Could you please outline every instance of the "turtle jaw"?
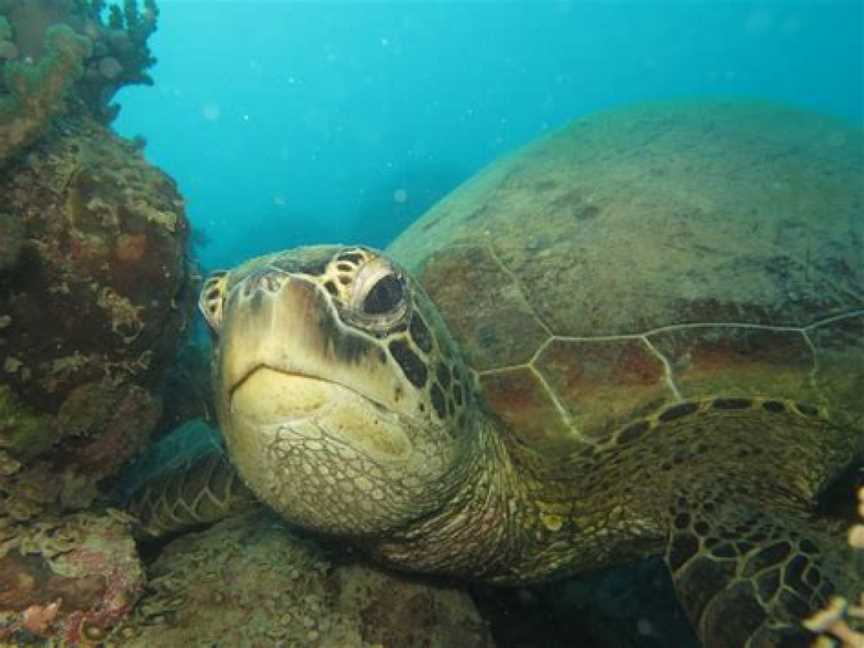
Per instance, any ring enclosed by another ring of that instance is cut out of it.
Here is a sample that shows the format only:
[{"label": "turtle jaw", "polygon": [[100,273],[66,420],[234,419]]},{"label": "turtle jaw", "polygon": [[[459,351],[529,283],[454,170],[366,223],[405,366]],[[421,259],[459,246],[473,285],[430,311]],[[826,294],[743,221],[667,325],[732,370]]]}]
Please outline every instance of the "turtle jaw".
[{"label": "turtle jaw", "polygon": [[333,392],[339,389],[348,390],[377,407],[385,406],[346,385],[326,378],[295,371],[287,371],[261,364],[227,388],[229,411],[232,415],[248,416],[255,419],[281,422],[306,418],[331,401]]},{"label": "turtle jaw", "polygon": [[219,415],[231,459],[251,491],[287,520],[307,529],[336,536],[374,537],[403,527],[441,504],[437,492],[453,456],[439,450],[414,422],[382,407],[353,390],[334,382],[260,367],[234,388],[231,398],[221,401]]},{"label": "turtle jaw", "polygon": [[254,370],[230,391],[227,415],[231,429],[245,428],[250,435],[265,433],[267,428],[278,428],[284,435],[305,428],[316,428],[333,436],[336,442],[349,444],[377,461],[398,461],[411,453],[411,443],[404,431],[405,424],[399,415],[388,411],[384,407],[351,388],[332,381],[307,375],[281,371],[262,366]]},{"label": "turtle jaw", "polygon": [[446,501],[441,491],[452,488],[447,478],[458,448],[442,423],[431,418],[433,409],[422,392],[408,384],[399,366],[377,339],[342,322],[323,288],[307,278],[268,268],[234,285],[225,299],[213,363],[218,415],[231,459],[252,491],[286,519],[300,526],[329,534],[368,538],[400,528],[426,515]]}]

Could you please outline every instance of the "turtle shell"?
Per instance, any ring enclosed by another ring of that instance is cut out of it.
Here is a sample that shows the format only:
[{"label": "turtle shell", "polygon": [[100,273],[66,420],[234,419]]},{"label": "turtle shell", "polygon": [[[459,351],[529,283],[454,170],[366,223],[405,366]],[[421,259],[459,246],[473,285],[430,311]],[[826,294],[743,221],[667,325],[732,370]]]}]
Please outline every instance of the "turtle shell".
[{"label": "turtle shell", "polygon": [[864,176],[864,138],[862,132],[828,118],[776,105],[733,102],[648,104],[583,119],[496,162],[435,206],[392,244],[390,251],[421,283],[440,310],[477,375],[486,403],[528,445],[551,452],[600,442],[641,418],[671,416],[709,398],[729,407],[793,408],[802,415],[824,415],[864,429]]}]

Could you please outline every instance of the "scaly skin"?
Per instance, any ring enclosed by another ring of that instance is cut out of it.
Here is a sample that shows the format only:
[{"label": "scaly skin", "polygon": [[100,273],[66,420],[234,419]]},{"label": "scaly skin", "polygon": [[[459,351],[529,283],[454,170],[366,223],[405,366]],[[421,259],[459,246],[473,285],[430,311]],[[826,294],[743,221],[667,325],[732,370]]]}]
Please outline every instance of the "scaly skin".
[{"label": "scaly skin", "polygon": [[[776,645],[784,638],[806,636],[799,619],[823,605],[832,590],[853,591],[861,576],[846,568],[847,552],[832,528],[812,516],[814,498],[830,479],[862,451],[860,434],[829,422],[817,408],[756,396],[679,402],[632,421],[597,446],[552,460],[521,444],[484,406],[449,334],[422,290],[394,264],[370,249],[321,247],[287,252],[255,260],[228,274],[218,273],[205,285],[200,305],[218,337],[214,359],[217,408],[231,459],[252,491],[291,522],[365,546],[371,555],[398,568],[513,584],[531,582],[664,552],[681,600],[705,645]],[[463,402],[442,406],[428,377],[442,361],[449,376],[466,387]],[[411,323],[415,317],[425,322],[419,331]]]}]

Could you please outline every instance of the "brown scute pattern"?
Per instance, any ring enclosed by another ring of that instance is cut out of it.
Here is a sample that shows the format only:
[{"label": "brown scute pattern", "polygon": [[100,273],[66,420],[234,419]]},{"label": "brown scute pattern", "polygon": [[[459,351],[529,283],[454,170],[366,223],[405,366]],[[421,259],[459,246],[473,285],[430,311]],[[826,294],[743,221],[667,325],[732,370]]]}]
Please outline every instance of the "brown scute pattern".
[{"label": "brown scute pattern", "polygon": [[644,407],[655,408],[671,396],[663,380],[664,370],[662,362],[642,340],[634,339],[606,341],[600,340],[575,340],[553,339],[539,354],[534,364],[566,410],[575,428],[588,439],[598,439],[607,435],[620,425],[624,424]]},{"label": "brown scute pattern", "polygon": [[684,398],[705,394],[724,394],[727,398],[746,397],[752,394],[774,394],[785,400],[818,400],[818,394],[808,379],[814,360],[812,349],[800,331],[790,330],[773,330],[728,326],[702,326],[694,328],[683,328],[651,334],[647,336],[658,352],[668,359],[679,391]]},{"label": "brown scute pattern", "polygon": [[[860,398],[864,391],[864,373],[861,369],[864,352],[864,312],[854,317],[845,318],[826,323],[807,332],[817,352],[817,361],[813,377],[815,384],[819,387],[821,399],[810,399],[814,402],[818,402],[844,418],[844,421],[859,429],[864,429],[864,398]],[[859,244],[859,251],[864,248]]]},{"label": "brown scute pattern", "polygon": [[[833,314],[860,307],[864,264],[860,210],[864,195],[860,175],[862,135],[857,130],[775,106],[716,102],[699,105],[663,104],[643,105],[591,116],[496,163],[442,201],[392,243],[391,250],[410,265],[466,241],[494,240],[498,256],[517,280],[534,309],[554,333],[571,336],[622,335],[689,322],[745,322],[760,325],[809,326],[815,314]],[[766,171],[775,182],[771,191],[765,191]]]},{"label": "brown scute pattern", "polygon": [[342,253],[337,256],[337,261],[347,262],[358,266],[363,259],[363,255],[355,252],[345,252],[347,253]]},{"label": "brown scute pattern", "polygon": [[[801,633],[800,621],[826,602],[824,592],[818,592],[813,584],[821,582],[820,563],[803,550],[816,550],[816,546],[804,536],[806,531],[787,528],[788,518],[776,517],[758,504],[752,509],[730,499],[721,484],[714,493],[699,492],[680,499],[671,510],[673,532],[667,547],[666,557],[680,600],[701,637],[710,638],[712,646],[738,645],[731,639],[743,636],[772,637],[773,641],[764,645],[786,645],[783,641],[806,636]],[[723,640],[725,629],[736,624],[747,626]],[[786,626],[767,625],[768,618],[783,620]]]},{"label": "brown scute pattern", "polygon": [[396,339],[389,342],[388,347],[391,355],[403,372],[405,376],[415,387],[419,389],[425,386],[428,378],[428,371],[425,363],[421,359],[411,348],[407,341],[403,339]]},{"label": "brown scute pattern", "polygon": [[451,380],[451,372],[449,367],[443,362],[438,362],[436,368],[436,377],[442,389],[446,391],[450,388]]},{"label": "brown scute pattern", "polygon": [[433,340],[427,326],[423,320],[421,315],[415,310],[412,314],[409,329],[410,336],[417,347],[427,354],[431,352],[433,347]]},{"label": "brown scute pattern", "polygon": [[517,369],[480,375],[480,383],[487,403],[509,429],[526,445],[542,452],[547,451],[553,454],[563,449],[569,449],[574,443],[572,433],[563,420],[548,391],[538,380],[535,374],[528,368]]},{"label": "brown scute pattern", "polygon": [[[864,320],[853,312],[801,329],[712,324],[677,326],[654,332],[611,339],[596,338],[576,339],[553,336],[546,340],[527,363],[479,372],[481,377],[493,374],[500,377],[484,382],[499,385],[504,374],[526,370],[538,372],[539,388],[549,391],[547,400],[557,404],[556,411],[536,412],[558,419],[549,426],[549,435],[560,431],[558,447],[574,439],[590,443],[605,443],[610,435],[636,418],[651,416],[651,412],[682,403],[701,401],[711,394],[724,394],[713,406],[718,410],[749,410],[753,394],[774,394],[773,399],[758,398],[766,412],[783,413],[789,406],[799,415],[825,418],[831,410],[833,423],[864,430],[864,405],[850,404],[854,398],[849,388],[839,403],[832,397],[833,391],[820,389],[815,379],[823,362],[813,354],[813,334],[841,320],[861,323],[864,340]],[[485,394],[488,403],[503,403],[497,394]],[[849,353],[858,360],[864,353],[864,345],[859,352],[853,349]],[[847,375],[861,377],[857,368],[847,368]],[[672,417],[680,410],[669,410],[663,416]],[[495,411],[505,420],[511,415]],[[836,402],[839,412],[829,406]],[[546,406],[534,401],[542,410]]]},{"label": "brown scute pattern", "polygon": [[611,447],[628,444],[640,438],[646,433],[680,418],[705,413],[710,410],[726,411],[763,410],[772,414],[788,413],[806,417],[814,417],[824,421],[829,421],[828,413],[806,404],[792,401],[787,403],[774,399],[755,398],[751,399],[718,397],[718,398],[696,401],[687,401],[669,406],[648,417],[631,422],[613,434],[608,442],[600,444],[601,447]]},{"label": "brown scute pattern", "polygon": [[447,416],[447,409],[443,393],[440,387],[437,383],[433,383],[430,390],[430,394],[433,406],[439,418],[444,420]]},{"label": "brown scute pattern", "polygon": [[662,422],[668,422],[694,413],[699,410],[699,404],[695,402],[684,402],[667,408],[659,414],[658,419]]},{"label": "brown scute pattern", "polygon": [[441,312],[451,332],[457,340],[465,353],[468,364],[479,371],[528,361],[537,349],[549,336],[548,332],[537,319],[517,284],[485,247],[457,246],[449,250],[442,251],[426,260],[417,277]]}]

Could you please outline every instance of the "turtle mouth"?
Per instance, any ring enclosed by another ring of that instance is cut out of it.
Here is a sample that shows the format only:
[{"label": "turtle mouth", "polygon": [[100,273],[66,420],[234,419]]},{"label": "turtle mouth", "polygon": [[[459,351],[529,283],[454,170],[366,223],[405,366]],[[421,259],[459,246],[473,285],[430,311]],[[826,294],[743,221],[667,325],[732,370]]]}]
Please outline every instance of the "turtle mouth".
[{"label": "turtle mouth", "polygon": [[232,413],[248,416],[258,419],[266,418],[274,422],[281,422],[306,418],[317,413],[325,406],[348,397],[360,398],[378,409],[384,408],[382,404],[350,386],[340,382],[305,373],[281,369],[262,364],[253,368],[236,382],[228,391],[228,402]]}]

